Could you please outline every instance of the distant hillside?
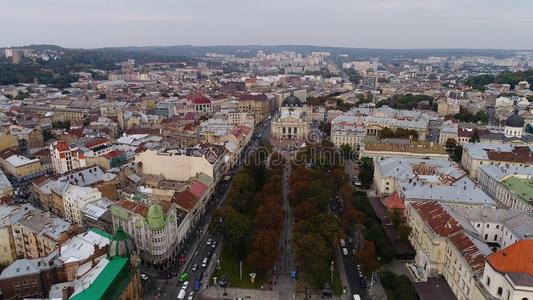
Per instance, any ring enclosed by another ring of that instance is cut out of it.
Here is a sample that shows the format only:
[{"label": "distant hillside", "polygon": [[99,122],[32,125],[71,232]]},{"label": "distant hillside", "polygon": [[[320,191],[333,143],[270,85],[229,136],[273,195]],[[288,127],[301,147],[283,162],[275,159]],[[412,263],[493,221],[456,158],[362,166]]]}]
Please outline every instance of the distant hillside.
[{"label": "distant hillside", "polygon": [[[286,45],[264,46],[257,45],[235,46],[202,46],[183,45],[179,46],[158,46],[136,47],[119,47],[119,49],[131,52],[138,52],[169,56],[192,56],[194,57],[203,56],[208,52],[212,52],[224,54],[238,54],[236,52],[249,51],[248,56],[252,55],[254,56],[259,49],[268,52],[295,51],[301,53],[308,54],[312,52],[329,52],[336,56],[342,54],[346,54],[353,58],[361,58],[378,57],[389,58],[393,57],[420,58],[431,56],[492,56],[500,58],[512,55],[516,51],[512,50],[484,49],[374,49],[360,48],[330,47],[303,45]],[[239,54],[242,56],[247,56],[246,54]]]}]

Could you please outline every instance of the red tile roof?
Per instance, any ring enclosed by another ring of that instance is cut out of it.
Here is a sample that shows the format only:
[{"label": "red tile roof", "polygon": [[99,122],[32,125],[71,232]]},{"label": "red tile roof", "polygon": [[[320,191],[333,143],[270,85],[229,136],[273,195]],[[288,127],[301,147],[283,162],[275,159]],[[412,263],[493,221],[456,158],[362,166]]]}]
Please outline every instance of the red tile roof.
[{"label": "red tile roof", "polygon": [[463,232],[458,233],[448,238],[455,246],[470,266],[475,273],[482,273],[484,269],[485,261],[485,256],[474,243],[468,235]]},{"label": "red tile roof", "polygon": [[115,203],[119,206],[129,211],[136,213],[145,217],[146,217],[148,213],[149,207],[143,204],[136,202],[130,201],[126,199],[123,199]]},{"label": "red tile roof", "polygon": [[418,213],[424,222],[427,223],[436,234],[447,237],[462,230],[462,226],[436,201],[426,201],[422,202],[415,202],[411,204],[412,206]]},{"label": "red tile roof", "polygon": [[244,126],[240,125],[242,126],[237,126],[235,127],[230,131],[235,137],[240,138],[243,136],[244,136],[248,135],[251,130],[251,128]]},{"label": "red tile roof", "polygon": [[107,143],[109,141],[105,138],[101,137],[97,138],[95,138],[88,141],[85,144],[86,147],[91,148]]},{"label": "red tile roof", "polygon": [[496,150],[489,150],[487,153],[489,160],[496,161],[519,162],[524,163],[533,164],[533,153],[528,146],[517,146],[510,152],[503,152]]},{"label": "red tile roof", "polygon": [[209,99],[201,95],[197,95],[197,96],[188,97],[189,101],[194,104],[209,104],[212,102]]},{"label": "red tile roof", "polygon": [[70,150],[69,149],[69,148],[68,144],[64,141],[57,141],[55,145],[55,147],[58,151],[62,152]]},{"label": "red tile roof", "polygon": [[174,193],[174,195],[172,199],[172,201],[182,208],[188,211],[191,211],[195,206],[199,199],[189,191],[187,190],[188,191]]},{"label": "red tile roof", "polygon": [[107,160],[112,159],[123,154],[125,152],[118,150],[113,150],[103,155]]},{"label": "red tile roof", "polygon": [[188,189],[195,197],[200,198],[204,195],[208,188],[207,185],[204,184],[194,179]]},{"label": "red tile roof", "polygon": [[387,198],[385,199],[384,203],[387,208],[387,209],[391,210],[392,209],[399,209],[403,210],[405,209],[405,205],[403,200],[402,200],[397,192],[395,192]]},{"label": "red tile roof", "polygon": [[497,271],[503,273],[527,273],[533,277],[533,240],[519,240],[513,244],[499,251],[488,256],[486,261]]}]

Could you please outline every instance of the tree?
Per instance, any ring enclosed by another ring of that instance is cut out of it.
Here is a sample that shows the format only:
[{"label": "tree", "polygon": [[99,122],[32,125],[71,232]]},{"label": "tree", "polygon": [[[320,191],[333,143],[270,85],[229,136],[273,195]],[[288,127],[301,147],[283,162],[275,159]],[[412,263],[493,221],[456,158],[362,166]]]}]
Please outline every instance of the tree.
[{"label": "tree", "polygon": [[391,221],[395,228],[399,228],[398,227],[400,224],[402,218],[402,214],[401,210],[397,209],[394,209],[388,213],[388,215]]},{"label": "tree", "polygon": [[225,242],[227,242],[229,246],[235,253],[239,258],[243,258],[245,256],[248,246],[247,241],[249,236],[251,232],[251,228],[249,220],[243,215],[235,211],[229,211],[226,215],[224,219],[224,232]]},{"label": "tree", "polygon": [[459,145],[454,150],[454,152],[452,158],[455,162],[461,162],[462,158],[463,147]]},{"label": "tree", "polygon": [[278,242],[279,240],[279,235],[276,231],[265,230],[264,231],[256,232],[254,235],[252,242],[252,249],[249,254],[247,258],[247,262],[252,268],[256,268],[260,271],[264,272],[270,270],[279,259],[280,255],[280,250]]},{"label": "tree", "polygon": [[353,156],[354,155],[352,146],[348,144],[342,144],[340,147],[342,153],[344,158],[347,159],[351,159]]},{"label": "tree", "polygon": [[366,157],[362,157],[361,160],[362,164],[360,168],[360,171],[359,175],[361,182],[364,187],[369,187],[371,184],[373,180],[374,170],[373,162],[372,158]]},{"label": "tree", "polygon": [[480,142],[480,138],[479,133],[477,129],[475,129],[473,135],[469,140],[470,143],[473,143]]},{"label": "tree", "polygon": [[376,271],[379,267],[375,251],[375,246],[373,242],[369,241],[365,241],[364,243],[364,247],[359,251],[357,253],[358,260],[360,261],[362,266],[364,266],[364,269],[367,274],[369,274],[372,272]]},{"label": "tree", "polygon": [[228,193],[227,198],[232,207],[241,213],[249,212],[250,209],[254,207],[255,186],[255,182],[249,173],[244,170],[242,170],[237,173],[233,179],[230,191]]},{"label": "tree", "polygon": [[409,241],[409,237],[412,231],[412,228],[406,223],[401,223],[397,228],[398,238],[401,243],[408,243]]},{"label": "tree", "polygon": [[445,146],[448,149],[455,149],[456,145],[457,147],[457,142],[456,140],[452,138],[448,138],[446,141]]}]

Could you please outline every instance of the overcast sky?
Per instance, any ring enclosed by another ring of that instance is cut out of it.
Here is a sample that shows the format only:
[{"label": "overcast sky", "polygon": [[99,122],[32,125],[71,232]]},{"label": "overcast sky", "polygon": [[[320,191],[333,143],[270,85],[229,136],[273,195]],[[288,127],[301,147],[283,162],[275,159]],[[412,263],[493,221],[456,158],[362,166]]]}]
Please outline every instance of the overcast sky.
[{"label": "overcast sky", "polygon": [[14,46],[45,43],[69,47],[93,48],[111,46],[178,45],[263,45],[302,44],[324,46],[345,46],[363,48],[494,48],[533,49],[533,0],[0,0],[0,46]]}]

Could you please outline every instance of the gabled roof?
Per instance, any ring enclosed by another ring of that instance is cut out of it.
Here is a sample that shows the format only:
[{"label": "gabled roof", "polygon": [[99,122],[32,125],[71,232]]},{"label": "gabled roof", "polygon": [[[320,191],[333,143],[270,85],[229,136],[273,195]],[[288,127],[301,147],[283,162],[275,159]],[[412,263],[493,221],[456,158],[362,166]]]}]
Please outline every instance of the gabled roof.
[{"label": "gabled roof", "polygon": [[482,245],[478,242],[482,249],[476,245],[473,240],[474,238],[470,236],[464,232],[460,232],[448,238],[451,239],[450,240],[461,254],[466,261],[470,266],[472,268],[473,272],[478,274],[482,273],[484,269],[485,259],[485,254],[492,251],[484,244]]},{"label": "gabled roof", "polygon": [[405,209],[405,205],[403,201],[397,192],[395,192],[387,198],[385,200],[385,205],[389,210],[392,209]]},{"label": "gabled roof", "polygon": [[415,202],[411,204],[412,206],[418,213],[422,219],[436,234],[447,237],[462,230],[463,228],[458,221],[453,218],[438,202],[434,201],[430,201],[426,202]]}]

